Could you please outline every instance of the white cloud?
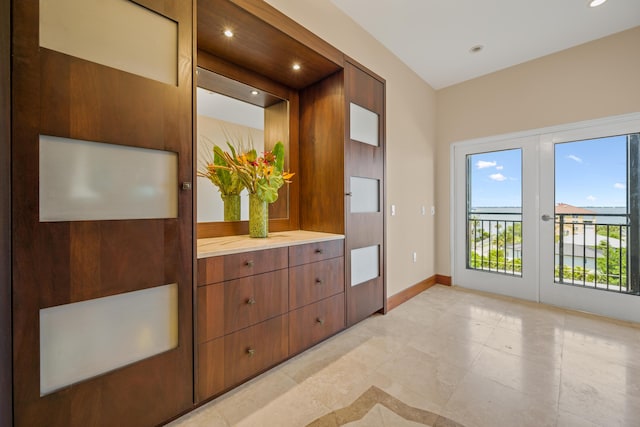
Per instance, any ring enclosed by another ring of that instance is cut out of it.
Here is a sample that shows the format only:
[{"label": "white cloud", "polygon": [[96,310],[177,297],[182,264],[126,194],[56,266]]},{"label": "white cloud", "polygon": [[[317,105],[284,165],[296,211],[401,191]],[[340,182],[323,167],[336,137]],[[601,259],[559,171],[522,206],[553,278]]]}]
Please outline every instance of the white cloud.
[{"label": "white cloud", "polygon": [[615,183],[614,186],[614,188],[619,189],[626,189],[626,185],[622,183]]},{"label": "white cloud", "polygon": [[496,166],[496,170],[503,170],[504,168],[504,166]]},{"label": "white cloud", "polygon": [[479,169],[482,169],[496,166],[497,163],[494,161],[484,161],[480,160],[476,163],[476,167]]},{"label": "white cloud", "polygon": [[500,173],[497,173],[489,175],[489,178],[495,181],[500,181],[498,182],[505,181],[507,178],[505,176]]},{"label": "white cloud", "polygon": [[581,158],[572,154],[570,155],[568,155],[567,158],[575,161],[579,163],[582,163],[583,161]]},{"label": "white cloud", "polygon": [[592,202],[594,202],[596,199],[596,197],[592,195],[590,195],[586,197],[587,201]]}]

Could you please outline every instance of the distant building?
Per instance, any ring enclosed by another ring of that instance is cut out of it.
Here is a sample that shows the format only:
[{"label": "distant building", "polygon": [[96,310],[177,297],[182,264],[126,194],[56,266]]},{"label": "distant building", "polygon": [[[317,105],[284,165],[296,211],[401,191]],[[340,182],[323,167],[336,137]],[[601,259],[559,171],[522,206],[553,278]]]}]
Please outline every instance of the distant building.
[{"label": "distant building", "polygon": [[[593,229],[593,225],[596,221],[595,212],[591,210],[562,203],[558,203],[555,208],[555,212],[556,216],[560,216],[562,220],[563,236],[571,236],[579,234],[587,234],[588,231]],[[560,219],[557,219],[555,226],[555,235],[558,236],[560,227]]]}]

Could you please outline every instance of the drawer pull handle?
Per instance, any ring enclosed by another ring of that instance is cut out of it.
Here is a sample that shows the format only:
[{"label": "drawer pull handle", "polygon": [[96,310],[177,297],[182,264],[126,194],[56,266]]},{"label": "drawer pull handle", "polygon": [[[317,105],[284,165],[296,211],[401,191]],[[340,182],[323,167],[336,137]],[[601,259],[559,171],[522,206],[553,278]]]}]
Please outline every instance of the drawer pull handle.
[{"label": "drawer pull handle", "polygon": [[323,282],[323,280],[319,278],[316,278],[315,281],[316,284],[322,284]]},{"label": "drawer pull handle", "polygon": [[249,357],[253,357],[255,354],[256,350],[252,348],[248,348],[247,351],[247,353]]},{"label": "drawer pull handle", "polygon": [[317,254],[321,254],[323,253],[323,249],[317,248],[316,250],[315,248],[315,253]]},{"label": "drawer pull handle", "polygon": [[252,297],[251,297],[245,302],[249,305],[253,305],[256,304],[256,300]]},{"label": "drawer pull handle", "polygon": [[319,317],[316,320],[316,322],[320,324],[321,325],[323,325],[325,321],[325,320]]},{"label": "drawer pull handle", "polygon": [[253,267],[254,263],[254,261],[252,260],[248,260],[245,262],[245,266],[249,267]]}]

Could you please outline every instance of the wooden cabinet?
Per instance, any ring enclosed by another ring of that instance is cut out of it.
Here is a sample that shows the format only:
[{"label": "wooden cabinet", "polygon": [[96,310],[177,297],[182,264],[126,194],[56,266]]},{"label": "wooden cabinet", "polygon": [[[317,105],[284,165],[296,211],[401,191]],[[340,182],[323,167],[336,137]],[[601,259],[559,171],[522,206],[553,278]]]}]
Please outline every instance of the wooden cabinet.
[{"label": "wooden cabinet", "polygon": [[224,325],[225,335],[285,313],[288,311],[288,272],[286,269],[224,282]]},{"label": "wooden cabinet", "polygon": [[344,292],[344,260],[342,256],[327,260],[289,268],[289,302],[291,309],[295,309],[333,295]]},{"label": "wooden cabinet", "polygon": [[315,344],[343,329],[345,325],[344,270],[344,240],[340,239],[203,258],[198,261],[198,277],[196,331],[197,342],[196,399],[200,402],[231,388]]},{"label": "wooden cabinet", "polygon": [[295,354],[304,350],[345,328],[345,307],[344,292],[334,296],[306,306],[294,311],[290,314],[289,335],[289,348],[291,355]]},{"label": "wooden cabinet", "polygon": [[289,302],[291,310],[289,328],[289,350],[291,355],[298,353],[343,329],[345,325],[344,270],[344,241],[326,242],[302,245],[289,248]]},{"label": "wooden cabinet", "polygon": [[224,359],[225,375],[225,387],[229,388],[254,375],[286,359],[288,355],[288,315],[283,315],[228,335],[224,339],[225,355]]},{"label": "wooden cabinet", "polygon": [[[300,91],[300,169],[308,173],[300,173],[300,202],[301,226],[303,229],[345,234],[344,257],[347,325],[352,325],[377,311],[386,311],[385,254],[385,80],[345,57],[344,69],[313,84]],[[329,169],[332,174],[322,174]],[[317,185],[321,176],[321,185]]]}]

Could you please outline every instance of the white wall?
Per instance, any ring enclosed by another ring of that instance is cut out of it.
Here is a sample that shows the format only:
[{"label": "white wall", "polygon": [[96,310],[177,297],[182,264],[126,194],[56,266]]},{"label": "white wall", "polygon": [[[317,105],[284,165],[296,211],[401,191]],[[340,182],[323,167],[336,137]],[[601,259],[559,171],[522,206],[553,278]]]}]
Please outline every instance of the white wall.
[{"label": "white wall", "polygon": [[[386,80],[387,207],[387,294],[391,296],[435,274],[435,222],[429,211],[435,200],[434,177],[435,147],[435,93],[433,89],[376,40],[366,32],[328,0],[267,0],[268,3]],[[389,216],[390,204],[396,205],[397,216]],[[421,216],[421,205],[427,206],[427,216]],[[411,254],[417,252],[418,263],[413,263]]]}]

